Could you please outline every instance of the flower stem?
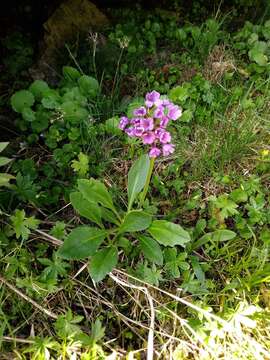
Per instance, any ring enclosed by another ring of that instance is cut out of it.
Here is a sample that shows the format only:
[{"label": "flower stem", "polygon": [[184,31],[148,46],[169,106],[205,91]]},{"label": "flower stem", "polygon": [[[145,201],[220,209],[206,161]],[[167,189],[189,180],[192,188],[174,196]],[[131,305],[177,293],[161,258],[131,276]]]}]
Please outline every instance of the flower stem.
[{"label": "flower stem", "polygon": [[141,198],[140,204],[143,205],[146,196],[148,191],[151,178],[154,166],[155,159],[156,158],[152,157],[150,159],[150,164],[148,172],[146,181]]}]

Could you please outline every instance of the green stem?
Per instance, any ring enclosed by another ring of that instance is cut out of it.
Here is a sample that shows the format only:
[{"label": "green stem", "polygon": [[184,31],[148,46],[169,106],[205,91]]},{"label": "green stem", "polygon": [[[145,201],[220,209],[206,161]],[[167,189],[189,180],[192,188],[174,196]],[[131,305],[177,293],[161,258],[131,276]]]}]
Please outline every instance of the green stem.
[{"label": "green stem", "polygon": [[122,219],[121,217],[115,208],[113,211],[120,223],[121,225]]},{"label": "green stem", "polygon": [[154,166],[155,158],[151,157],[153,158],[150,158],[150,164],[148,172],[146,181],[141,198],[140,204],[143,205],[146,196],[148,191],[151,178]]}]

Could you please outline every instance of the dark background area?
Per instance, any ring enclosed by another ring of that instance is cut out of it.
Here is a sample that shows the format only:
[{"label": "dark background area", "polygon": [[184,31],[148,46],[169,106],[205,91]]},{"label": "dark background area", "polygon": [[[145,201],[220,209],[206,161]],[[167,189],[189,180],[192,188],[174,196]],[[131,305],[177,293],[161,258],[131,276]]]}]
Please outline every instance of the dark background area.
[{"label": "dark background area", "polygon": [[[0,24],[0,36],[3,37],[11,30],[15,28],[20,28],[26,31],[33,31],[35,36],[39,36],[42,31],[42,25],[50,16],[63,0],[10,0],[5,2],[1,5]],[[106,12],[106,9],[113,7],[113,8],[134,7],[139,5],[146,9],[150,10],[156,7],[160,7],[169,10],[178,7],[185,13],[189,13],[194,5],[194,1],[178,0],[141,0],[136,2],[129,0],[94,0],[96,1],[91,1],[103,11]],[[197,7],[198,3],[208,11],[208,13],[214,13],[219,9],[223,11],[229,11],[234,7],[242,8],[243,12],[250,11],[250,15],[254,17],[260,12],[264,10],[269,0],[252,0],[248,1],[234,0],[225,1],[215,0],[202,1],[195,1]]]}]

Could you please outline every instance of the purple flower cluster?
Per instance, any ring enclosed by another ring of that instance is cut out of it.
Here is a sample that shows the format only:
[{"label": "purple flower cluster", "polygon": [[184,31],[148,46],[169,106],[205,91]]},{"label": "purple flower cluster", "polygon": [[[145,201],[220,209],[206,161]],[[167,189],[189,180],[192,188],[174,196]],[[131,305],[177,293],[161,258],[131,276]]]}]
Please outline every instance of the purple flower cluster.
[{"label": "purple flower cluster", "polygon": [[180,107],[174,104],[167,99],[161,99],[160,95],[157,91],[153,91],[146,94],[145,101],[145,105],[134,110],[132,120],[124,116],[120,118],[119,128],[123,130],[131,137],[141,138],[143,143],[151,146],[149,153],[149,157],[157,157],[161,155],[167,156],[173,153],[176,147],[171,142],[171,136],[170,132],[166,130],[166,128],[170,120],[176,121],[182,115],[182,111]]}]

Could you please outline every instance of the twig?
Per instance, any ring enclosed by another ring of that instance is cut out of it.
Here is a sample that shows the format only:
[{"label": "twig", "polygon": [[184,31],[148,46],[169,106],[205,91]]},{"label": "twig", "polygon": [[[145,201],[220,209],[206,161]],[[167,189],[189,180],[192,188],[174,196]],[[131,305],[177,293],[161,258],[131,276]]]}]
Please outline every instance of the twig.
[{"label": "twig", "polygon": [[[233,329],[233,328],[228,322],[217,316],[211,313],[184,299],[167,291],[150,284],[147,283],[150,287],[160,292],[189,307],[200,313],[202,313],[207,319],[211,318],[215,320],[223,325],[225,325]],[[144,281],[122,271],[118,269],[115,269],[114,272],[119,273],[132,279],[140,283],[145,283]]]},{"label": "twig", "polygon": [[64,242],[60,240],[40,230],[36,230],[34,231],[46,238],[46,240],[49,240],[53,245],[57,246],[61,246],[63,243]]},{"label": "twig", "polygon": [[80,266],[80,268],[77,272],[72,278],[72,280],[73,280],[78,277],[79,274],[86,268],[87,268],[87,267],[89,263],[90,262],[87,262],[83,264],[81,268]]},{"label": "twig", "polygon": [[148,289],[145,287],[139,286],[133,285],[135,284],[130,284],[119,279],[111,273],[108,275],[117,283],[121,284],[122,286],[131,288],[139,290],[143,292],[146,296],[148,300],[150,308],[150,312],[151,316],[150,319],[150,323],[148,335],[147,357],[147,360],[153,360],[154,350],[154,332],[155,316],[155,312],[153,302],[153,300],[149,293]]},{"label": "twig", "polygon": [[21,338],[14,338],[6,336],[2,336],[1,339],[5,341],[11,342],[15,342],[29,344],[33,344],[34,342],[33,340],[29,340]]},{"label": "twig", "polygon": [[46,221],[47,220],[52,217],[54,216],[65,209],[71,205],[71,203],[67,203],[66,205],[59,209],[55,212],[46,217]]},{"label": "twig", "polygon": [[25,294],[23,293],[11,284],[1,276],[0,277],[0,282],[1,282],[10,289],[26,301],[30,303],[35,307],[51,318],[56,319],[58,318],[58,316],[49,310],[45,308],[44,308],[32,299]]}]

